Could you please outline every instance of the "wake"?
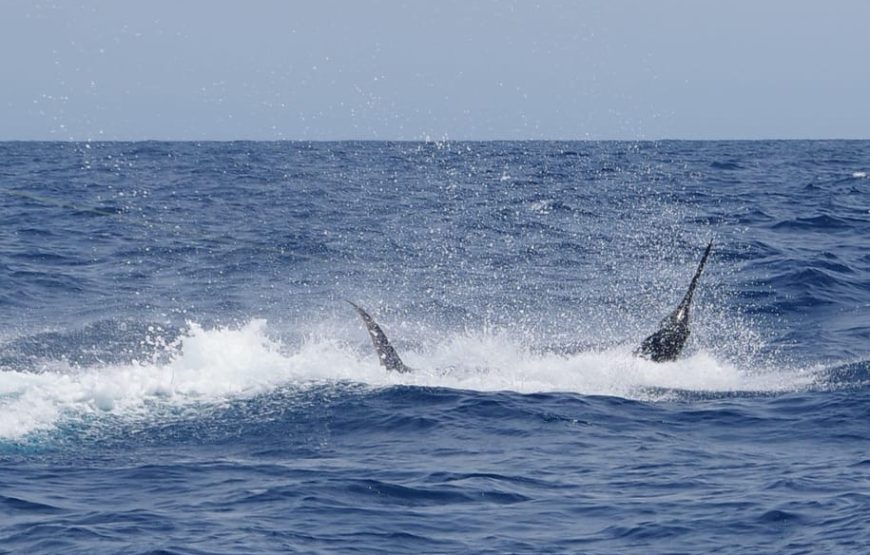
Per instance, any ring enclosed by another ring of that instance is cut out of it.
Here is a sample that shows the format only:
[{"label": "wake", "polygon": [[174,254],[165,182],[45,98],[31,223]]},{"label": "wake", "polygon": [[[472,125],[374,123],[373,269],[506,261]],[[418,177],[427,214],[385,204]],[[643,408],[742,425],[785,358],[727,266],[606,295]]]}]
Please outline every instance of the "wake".
[{"label": "wake", "polygon": [[566,354],[533,351],[517,338],[495,333],[457,333],[436,344],[402,351],[410,367],[419,369],[412,373],[386,372],[363,342],[344,341],[322,334],[291,345],[269,336],[266,320],[252,320],[241,326],[206,329],[191,322],[184,334],[165,346],[166,352],[145,361],[78,367],[57,360],[40,373],[7,368],[0,372],[0,439],[14,439],[55,428],[59,422],[109,413],[130,418],[148,417],[155,405],[186,407],[248,398],[288,386],[303,388],[332,383],[354,383],[376,388],[400,385],[461,389],[485,392],[510,391],[526,394],[556,392],[611,396],[648,401],[667,400],[669,390],[716,392],[786,392],[818,386],[819,369],[799,369],[738,367],[703,350],[675,362],[658,363],[633,356],[628,346]]}]

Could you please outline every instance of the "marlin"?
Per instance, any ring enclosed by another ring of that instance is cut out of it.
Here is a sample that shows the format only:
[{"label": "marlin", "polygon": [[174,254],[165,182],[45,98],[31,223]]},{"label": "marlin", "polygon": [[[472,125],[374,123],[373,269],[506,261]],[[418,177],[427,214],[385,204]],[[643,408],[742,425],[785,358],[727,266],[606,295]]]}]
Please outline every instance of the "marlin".
[{"label": "marlin", "polygon": [[[644,340],[633,354],[657,362],[675,361],[681,353],[690,334],[689,323],[689,314],[694,292],[712,248],[713,242],[709,242],[684,298],[673,312],[663,319],[658,330]],[[387,370],[402,373],[409,373],[413,370],[403,363],[382,329],[363,308],[348,300],[347,302],[356,310],[366,327],[380,362]]]},{"label": "marlin", "polygon": [[392,346],[381,328],[369,314],[362,308],[356,304],[348,300],[347,302],[357,311],[366,327],[381,364],[389,371],[393,371],[401,373],[408,373],[413,370],[405,365]]},{"label": "marlin", "polygon": [[684,297],[675,310],[661,321],[660,328],[644,340],[634,354],[651,360],[655,362],[663,362],[676,360],[681,353],[690,334],[689,323],[689,314],[694,292],[698,284],[700,277],[712,248],[713,243],[711,239],[705,251],[688,289]]}]

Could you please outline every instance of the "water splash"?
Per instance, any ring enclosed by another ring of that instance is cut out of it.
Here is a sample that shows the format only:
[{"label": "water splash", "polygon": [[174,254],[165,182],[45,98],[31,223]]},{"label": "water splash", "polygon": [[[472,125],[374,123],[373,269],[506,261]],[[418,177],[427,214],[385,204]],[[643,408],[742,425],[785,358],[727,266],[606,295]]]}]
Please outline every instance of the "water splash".
[{"label": "water splash", "polygon": [[271,337],[265,320],[252,320],[241,326],[206,329],[192,322],[184,334],[165,346],[168,352],[151,360],[78,368],[59,361],[38,373],[10,369],[0,373],[0,438],[18,438],[39,430],[50,430],[63,420],[110,414],[134,418],[148,418],[156,405],[185,406],[222,403],[232,399],[247,398],[287,386],[306,387],[327,383],[350,382],[373,387],[404,385],[486,391],[513,391],[521,393],[569,392],[587,395],[605,395],[653,401],[668,398],[661,390],[781,392],[811,387],[815,373],[796,370],[741,367],[704,350],[674,363],[658,364],[634,357],[627,346],[567,353],[534,350],[522,338],[492,331],[453,333],[434,345],[422,345],[403,352],[409,365],[420,370],[410,374],[385,373],[368,345],[327,335],[309,336],[292,345]]}]

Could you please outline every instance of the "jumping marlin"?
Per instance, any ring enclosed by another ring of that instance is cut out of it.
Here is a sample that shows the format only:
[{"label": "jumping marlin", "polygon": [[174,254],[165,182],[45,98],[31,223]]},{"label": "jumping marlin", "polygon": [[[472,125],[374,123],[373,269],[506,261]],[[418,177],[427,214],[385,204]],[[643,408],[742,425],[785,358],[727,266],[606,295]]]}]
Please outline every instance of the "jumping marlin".
[{"label": "jumping marlin", "polygon": [[[689,325],[689,313],[694,292],[713,245],[712,240],[708,245],[684,298],[674,311],[662,321],[660,329],[645,339],[634,354],[657,362],[673,361],[680,355],[690,334]],[[381,328],[365,310],[351,301],[346,301],[355,309],[362,319],[367,329],[381,364],[389,371],[407,373],[413,370],[404,364],[392,346]]]},{"label": "jumping marlin", "polygon": [[659,330],[646,338],[634,354],[658,362],[673,361],[680,355],[690,334],[689,325],[689,313],[693,296],[703,269],[705,265],[713,244],[712,239],[706,248],[697,270],[683,299],[674,311],[662,320]]},{"label": "jumping marlin", "polygon": [[381,364],[389,371],[394,371],[402,373],[407,373],[413,370],[404,364],[392,346],[381,328],[367,312],[359,306],[350,301],[346,301],[357,311],[364,323],[367,329]]}]

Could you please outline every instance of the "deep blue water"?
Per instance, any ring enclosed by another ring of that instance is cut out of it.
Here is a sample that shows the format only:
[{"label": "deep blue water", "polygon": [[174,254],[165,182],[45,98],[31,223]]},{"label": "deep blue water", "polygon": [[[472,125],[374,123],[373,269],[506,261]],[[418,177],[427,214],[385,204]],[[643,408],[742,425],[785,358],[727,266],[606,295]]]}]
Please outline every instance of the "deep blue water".
[{"label": "deep blue water", "polygon": [[[733,553],[866,553],[870,534],[870,141],[772,141],[768,142],[204,143],[0,143],[0,552],[5,553]],[[656,365],[630,353],[681,298],[704,247],[712,238],[715,248],[696,295],[690,344],[678,362]],[[388,374],[379,366],[361,322],[343,299],[358,301],[379,320],[415,374]]]}]

